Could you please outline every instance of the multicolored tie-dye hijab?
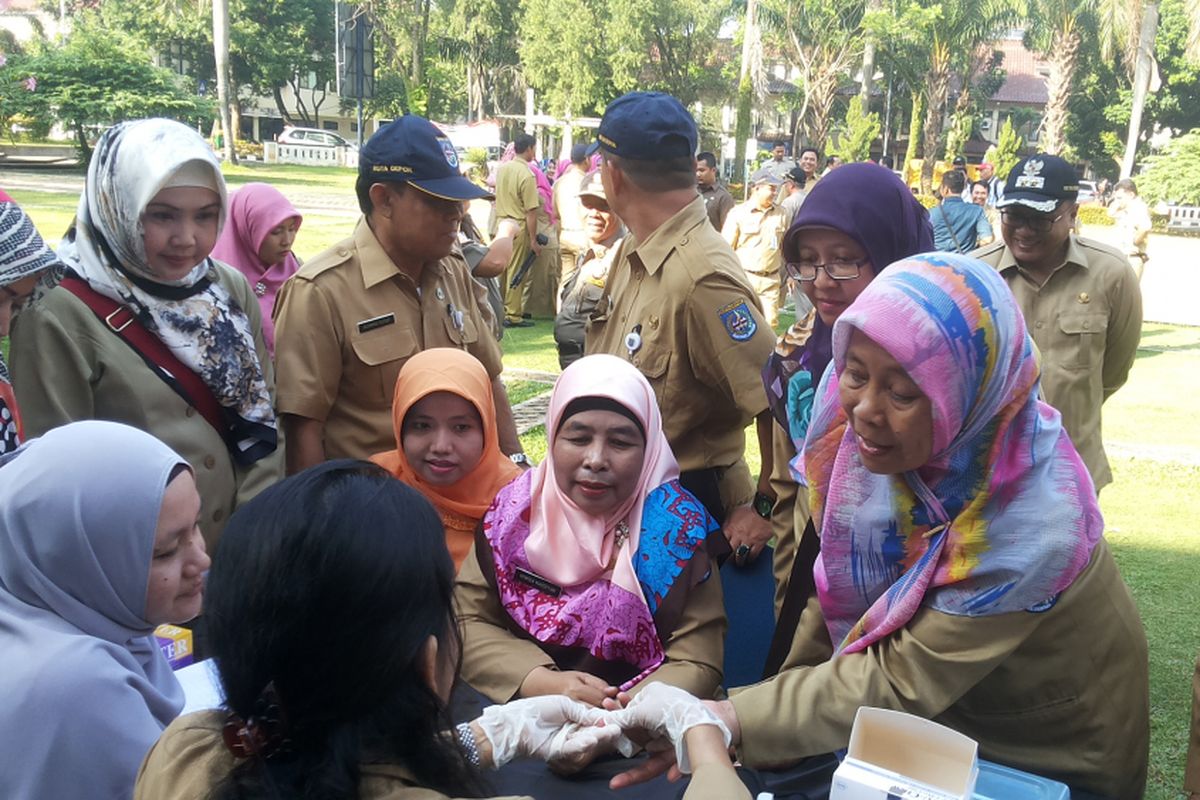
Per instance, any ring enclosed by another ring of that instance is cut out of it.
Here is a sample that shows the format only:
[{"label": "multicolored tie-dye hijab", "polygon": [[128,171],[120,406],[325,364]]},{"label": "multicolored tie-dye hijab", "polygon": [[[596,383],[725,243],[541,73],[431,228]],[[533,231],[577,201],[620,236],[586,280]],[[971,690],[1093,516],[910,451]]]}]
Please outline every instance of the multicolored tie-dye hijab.
[{"label": "multicolored tie-dye hijab", "polygon": [[[841,654],[855,652],[905,626],[922,605],[949,614],[972,616],[1048,609],[1083,570],[1104,528],[1091,478],[1061,424],[1060,413],[1037,399],[1039,372],[1022,316],[1007,286],[992,267],[966,256],[928,253],[895,263],[876,278],[834,325],[832,345],[834,364],[819,388],[803,459],[813,517],[821,537],[821,553],[813,572],[828,629]],[[933,415],[932,458],[923,468],[895,476],[870,473],[860,461],[856,440],[838,400],[837,376],[844,370],[849,341],[855,328],[884,348],[928,395]]]}]

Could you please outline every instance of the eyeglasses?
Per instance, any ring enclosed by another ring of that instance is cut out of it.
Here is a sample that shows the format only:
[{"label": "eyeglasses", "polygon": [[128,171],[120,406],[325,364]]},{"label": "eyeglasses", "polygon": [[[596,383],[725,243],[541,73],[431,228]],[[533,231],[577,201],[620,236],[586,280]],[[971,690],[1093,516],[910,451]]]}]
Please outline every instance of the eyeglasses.
[{"label": "eyeglasses", "polygon": [[1024,213],[1016,214],[1008,210],[1002,210],[1000,214],[1002,223],[1014,230],[1024,227],[1036,233],[1046,233],[1060,220],[1066,215],[1060,214],[1052,218],[1045,216],[1036,216]]},{"label": "eyeglasses", "polygon": [[843,281],[856,279],[860,276],[862,266],[871,263],[869,258],[856,259],[836,258],[830,260],[823,264],[812,261],[789,262],[785,265],[789,276],[798,281],[809,282],[816,280],[818,270],[823,270],[828,277],[836,281]]}]

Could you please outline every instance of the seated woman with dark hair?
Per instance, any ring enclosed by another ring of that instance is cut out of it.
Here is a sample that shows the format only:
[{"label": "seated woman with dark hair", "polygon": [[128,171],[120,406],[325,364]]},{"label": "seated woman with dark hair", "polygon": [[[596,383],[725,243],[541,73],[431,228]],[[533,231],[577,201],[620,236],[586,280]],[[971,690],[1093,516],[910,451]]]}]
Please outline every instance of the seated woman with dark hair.
[{"label": "seated woman with dark hair", "polygon": [[[151,750],[138,777],[135,798],[170,800],[186,798],[295,798],[397,800],[484,795],[479,768],[500,766],[518,756],[568,760],[597,748],[610,748],[620,729],[590,726],[605,714],[563,697],[542,697],[487,709],[475,722],[453,727],[446,706],[456,676],[461,647],[453,609],[453,567],[435,511],[419,493],[367,462],[335,461],[314,467],[267,490],[234,514],[225,532],[219,556],[210,573],[205,612],[211,644],[226,699],[225,709],[195,713],[176,720]],[[683,742],[709,793],[688,798],[736,796],[741,787],[723,752],[728,736],[711,715],[692,707],[689,728],[673,727],[672,738]]]},{"label": "seated woman with dark hair", "polygon": [[59,427],[0,458],[0,698],[0,796],[8,800],[44,800],[84,796],[109,800],[129,799],[139,764],[145,753],[184,705],[184,695],[152,633],[157,625],[190,621],[201,609],[202,575],[210,564],[197,523],[201,503],[191,469],[179,455],[147,433],[113,422],[87,421]]},{"label": "seated woman with dark hair", "polygon": [[551,396],[547,428],[551,444],[545,461],[502,489],[481,523],[474,552],[462,565],[457,593],[464,624],[464,679],[495,702],[547,694],[563,694],[593,705],[650,681],[663,681],[707,698],[720,686],[726,621],[718,575],[710,559],[709,547],[724,547],[724,537],[701,503],[679,484],[679,467],[662,431],[660,414],[651,386],[636,368],[615,356],[593,354],[573,363],[562,373]]}]

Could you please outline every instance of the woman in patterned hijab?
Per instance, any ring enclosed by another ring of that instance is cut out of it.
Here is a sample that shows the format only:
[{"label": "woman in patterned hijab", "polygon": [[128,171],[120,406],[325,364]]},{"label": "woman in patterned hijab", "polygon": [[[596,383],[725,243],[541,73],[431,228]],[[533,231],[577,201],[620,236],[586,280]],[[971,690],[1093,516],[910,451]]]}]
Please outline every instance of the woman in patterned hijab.
[{"label": "woman in patterned hijab", "polygon": [[[8,335],[12,317],[43,292],[45,287],[56,274],[57,256],[45,243],[27,215],[6,193],[0,190],[0,339]],[[21,439],[21,425],[6,363],[0,350],[0,455],[15,450]]]}]

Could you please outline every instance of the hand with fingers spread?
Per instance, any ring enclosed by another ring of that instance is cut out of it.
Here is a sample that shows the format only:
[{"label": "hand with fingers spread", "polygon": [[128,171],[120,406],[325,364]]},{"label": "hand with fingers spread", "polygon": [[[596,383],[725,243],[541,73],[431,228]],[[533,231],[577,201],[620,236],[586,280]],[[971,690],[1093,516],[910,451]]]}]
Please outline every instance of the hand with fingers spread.
[{"label": "hand with fingers spread", "polygon": [[537,667],[528,674],[522,683],[518,693],[520,697],[527,698],[548,695],[561,695],[596,708],[603,707],[606,699],[617,697],[617,690],[602,679],[588,673],[579,671],[558,671],[543,667]]}]

